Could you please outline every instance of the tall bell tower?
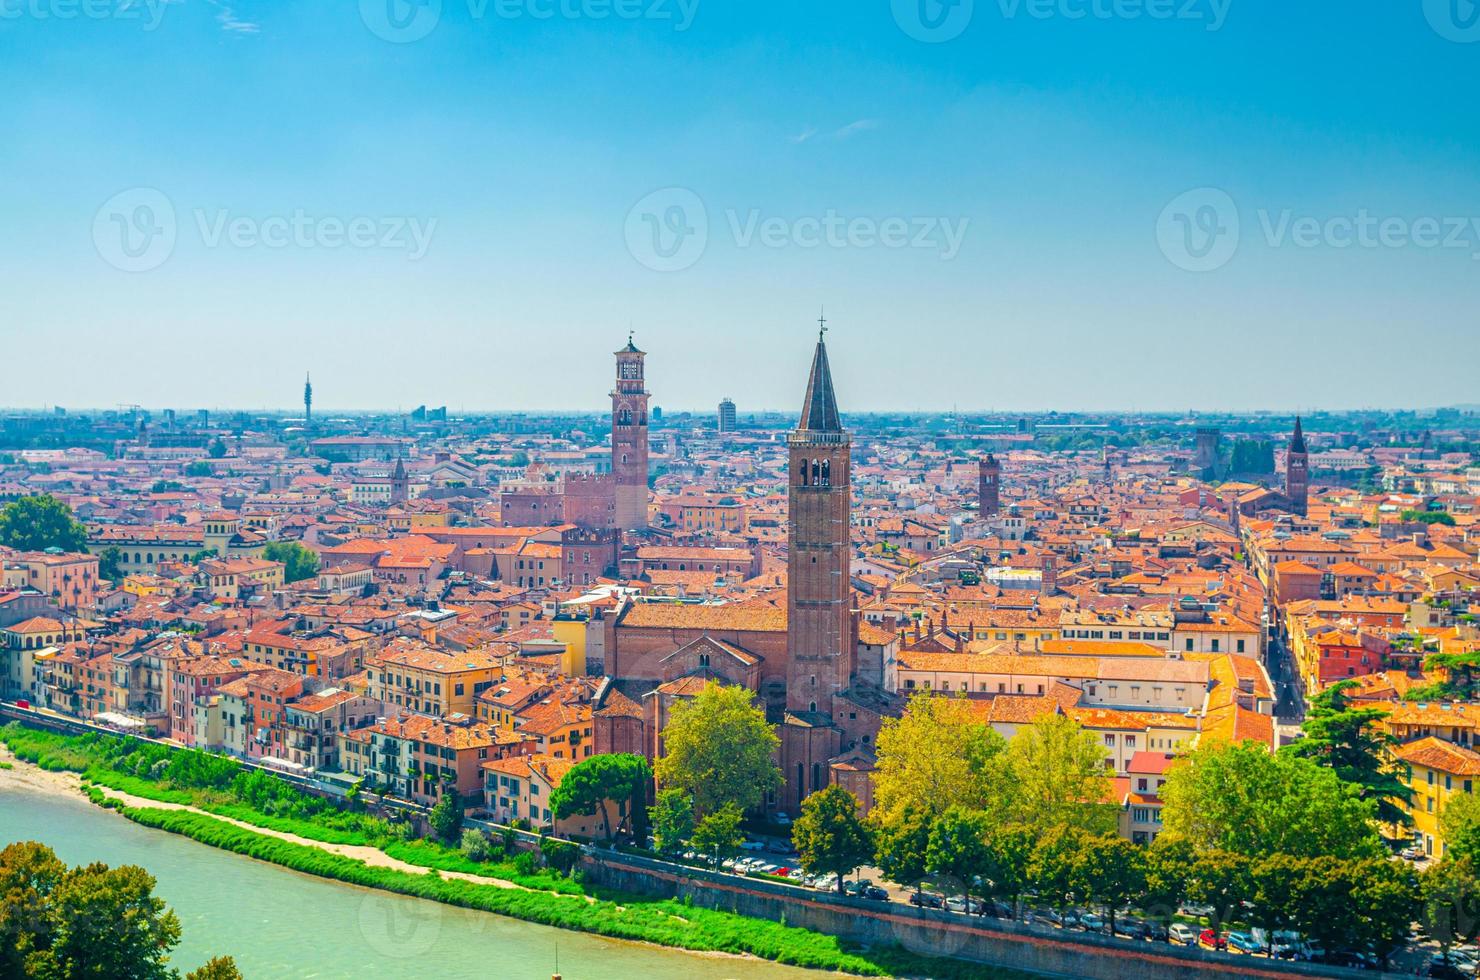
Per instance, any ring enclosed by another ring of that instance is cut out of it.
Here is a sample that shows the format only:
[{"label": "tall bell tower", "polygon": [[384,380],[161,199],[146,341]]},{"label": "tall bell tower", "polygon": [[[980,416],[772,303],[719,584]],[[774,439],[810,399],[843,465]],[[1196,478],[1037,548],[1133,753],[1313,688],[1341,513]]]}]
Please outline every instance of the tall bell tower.
[{"label": "tall bell tower", "polygon": [[833,717],[835,697],[848,689],[855,672],[856,644],[853,632],[850,577],[850,436],[841,427],[823,334],[819,332],[799,425],[787,438],[789,454],[788,504],[787,681],[784,723],[780,726],[782,766],[785,786],[778,802],[787,812],[798,812],[802,799],[832,782],[831,763],[841,749],[842,731]]},{"label": "tall bell tower", "polygon": [[1298,415],[1295,420],[1294,429],[1287,449],[1286,466],[1286,495],[1289,500],[1292,512],[1300,516],[1306,516],[1308,511],[1309,465],[1308,449],[1303,433],[1302,420]]},{"label": "tall bell tower", "polygon": [[615,352],[617,374],[615,387],[612,393],[612,465],[615,501],[614,522],[619,530],[647,529],[648,473],[648,408],[649,392],[645,389],[644,372],[645,353],[636,347],[629,333],[628,345]]}]

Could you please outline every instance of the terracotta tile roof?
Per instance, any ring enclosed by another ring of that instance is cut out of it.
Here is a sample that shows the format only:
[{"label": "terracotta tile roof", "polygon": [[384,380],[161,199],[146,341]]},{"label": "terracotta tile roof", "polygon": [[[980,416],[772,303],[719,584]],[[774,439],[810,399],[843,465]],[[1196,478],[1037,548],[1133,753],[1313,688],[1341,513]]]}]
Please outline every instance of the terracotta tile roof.
[{"label": "terracotta tile roof", "polygon": [[704,630],[716,632],[735,631],[762,632],[784,632],[786,628],[786,612],[784,608],[769,606],[751,606],[732,603],[721,605],[705,605],[670,603],[639,603],[631,605],[619,621],[619,627]]},{"label": "terracotta tile roof", "polygon": [[1453,775],[1472,776],[1480,775],[1480,754],[1468,748],[1430,736],[1398,747],[1394,752],[1397,758],[1411,765],[1420,766]]}]

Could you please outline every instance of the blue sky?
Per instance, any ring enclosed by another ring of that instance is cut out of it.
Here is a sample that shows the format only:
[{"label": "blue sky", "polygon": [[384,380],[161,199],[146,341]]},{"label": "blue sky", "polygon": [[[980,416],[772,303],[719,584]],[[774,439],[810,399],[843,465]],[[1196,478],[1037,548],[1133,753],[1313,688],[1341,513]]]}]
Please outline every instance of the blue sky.
[{"label": "blue sky", "polygon": [[1480,349],[1480,30],[1471,1],[1011,0],[796,2],[681,0],[333,0],[215,3],[199,0],[0,0],[0,208],[8,288],[0,292],[0,359],[12,363],[0,404],[291,407],[307,369],[324,408],[597,409],[606,401],[613,351],[635,327],[657,405],[707,409],[727,394],[745,411],[799,404],[819,307],[825,304],[839,401],[844,410],[1308,409],[1473,402],[1473,364]]}]

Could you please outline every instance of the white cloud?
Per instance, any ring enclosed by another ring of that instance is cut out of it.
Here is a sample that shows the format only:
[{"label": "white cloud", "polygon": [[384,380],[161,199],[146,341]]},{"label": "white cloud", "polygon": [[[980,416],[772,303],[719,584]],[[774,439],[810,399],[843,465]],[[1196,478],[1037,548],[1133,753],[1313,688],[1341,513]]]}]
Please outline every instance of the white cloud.
[{"label": "white cloud", "polygon": [[846,139],[858,133],[878,128],[880,124],[878,119],[866,118],[857,120],[838,129],[831,135],[836,139]]}]

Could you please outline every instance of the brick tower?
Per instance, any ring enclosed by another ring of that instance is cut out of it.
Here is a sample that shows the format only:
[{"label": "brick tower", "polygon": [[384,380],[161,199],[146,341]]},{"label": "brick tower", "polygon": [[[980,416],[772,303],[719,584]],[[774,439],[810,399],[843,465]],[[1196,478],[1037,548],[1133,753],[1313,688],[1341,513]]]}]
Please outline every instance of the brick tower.
[{"label": "brick tower", "polygon": [[1301,418],[1297,416],[1287,451],[1286,468],[1286,495],[1289,499],[1292,512],[1302,517],[1307,515],[1308,505],[1308,480],[1309,464],[1307,446],[1304,438]]},{"label": "brick tower", "polygon": [[825,344],[819,333],[799,426],[788,437],[789,459],[787,674],[786,717],[781,733],[786,806],[793,811],[807,794],[828,785],[830,760],[839,752],[841,732],[833,723],[833,698],[850,686],[856,654],[851,615],[850,558],[850,437],[842,428],[834,394]]},{"label": "brick tower", "polygon": [[979,516],[984,519],[996,515],[1000,512],[1000,488],[1001,464],[990,451],[983,460],[979,460]]},{"label": "brick tower", "polygon": [[405,503],[408,499],[409,487],[409,480],[401,458],[398,454],[390,479],[390,503],[395,504]]},{"label": "brick tower", "polygon": [[615,522],[617,530],[647,529],[648,471],[648,393],[644,386],[644,352],[636,348],[630,335],[628,344],[615,353],[617,374],[615,387],[612,393],[612,470],[614,478]]}]

